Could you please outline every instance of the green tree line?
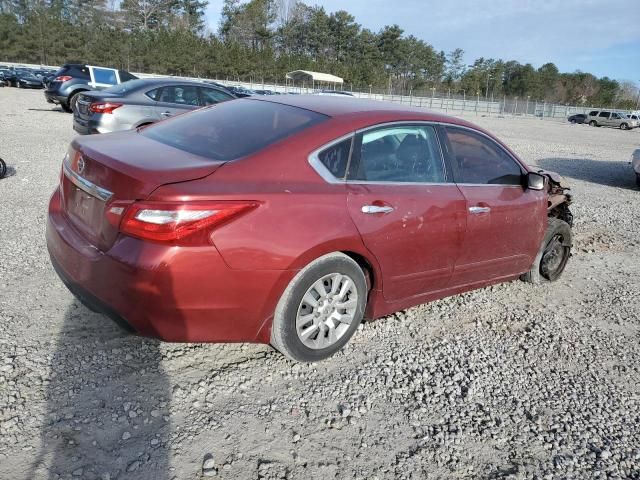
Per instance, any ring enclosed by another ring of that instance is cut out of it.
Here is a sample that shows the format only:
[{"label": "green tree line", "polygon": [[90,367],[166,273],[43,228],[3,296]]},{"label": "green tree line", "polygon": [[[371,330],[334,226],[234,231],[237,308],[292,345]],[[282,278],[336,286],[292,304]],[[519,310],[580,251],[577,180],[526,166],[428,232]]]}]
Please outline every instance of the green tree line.
[{"label": "green tree line", "polygon": [[0,0],[0,60],[53,65],[68,62],[84,62],[143,72],[283,83],[286,72],[301,69],[333,73],[345,79],[345,88],[400,94],[429,95],[433,89],[459,95],[500,98],[504,96],[566,104],[613,106],[619,108],[634,108],[639,94],[633,83],[598,77],[586,72],[561,73],[552,62],[538,68],[511,60],[479,58],[470,65],[465,64],[461,48],[450,52],[439,51],[423,40],[406,34],[399,25],[386,26],[377,32],[362,27],[348,11],[327,12],[323,7],[309,5],[299,0],[224,0],[219,28],[214,32],[207,28],[205,20],[207,0],[25,0]]}]

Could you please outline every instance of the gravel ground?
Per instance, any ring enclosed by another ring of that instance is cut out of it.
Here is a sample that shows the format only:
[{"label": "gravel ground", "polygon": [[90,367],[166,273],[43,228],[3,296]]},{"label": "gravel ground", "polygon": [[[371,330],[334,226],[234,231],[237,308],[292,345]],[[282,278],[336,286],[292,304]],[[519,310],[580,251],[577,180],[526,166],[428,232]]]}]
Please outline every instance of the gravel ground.
[{"label": "gravel ground", "polygon": [[14,175],[0,181],[0,479],[197,479],[203,477],[242,479],[531,478],[640,478],[640,282],[639,278],[640,214],[629,157],[640,141],[640,133],[535,120],[469,117],[499,135],[527,161],[566,175],[575,189],[575,251],[564,276],[557,284],[535,287],[517,281],[434,302],[362,326],[344,352],[321,364],[295,365],[265,346],[237,344],[221,345],[166,344],[126,335],[105,318],[82,307],[61,284],[49,264],[44,239],[46,204],[58,180],[61,160],[73,135],[71,117],[44,102],[42,92],[0,88],[0,155],[13,167]]}]

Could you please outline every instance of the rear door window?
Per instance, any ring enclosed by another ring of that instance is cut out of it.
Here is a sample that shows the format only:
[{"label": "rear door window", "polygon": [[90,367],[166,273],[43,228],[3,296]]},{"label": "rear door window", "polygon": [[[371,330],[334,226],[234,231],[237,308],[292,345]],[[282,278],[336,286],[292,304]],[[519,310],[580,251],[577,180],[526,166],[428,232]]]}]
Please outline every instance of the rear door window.
[{"label": "rear door window", "polygon": [[200,104],[197,87],[193,85],[172,85],[163,87],[157,100],[161,103],[163,103],[186,106],[200,106]]},{"label": "rear door window", "polygon": [[492,140],[482,135],[462,128],[446,127],[446,131],[451,151],[452,160],[456,174],[456,183],[473,184],[521,185],[523,172],[518,163],[500,146]]},{"label": "rear door window", "polygon": [[146,96],[155,101],[157,101],[159,97],[158,96],[160,92],[161,89],[160,88],[156,88],[145,93]]},{"label": "rear door window", "polygon": [[603,111],[599,113],[598,117],[603,118],[609,118],[610,114],[610,112]]},{"label": "rear door window", "polygon": [[344,179],[351,150],[352,142],[352,138],[349,138],[322,151],[317,157],[320,161],[336,179]]},{"label": "rear door window", "polygon": [[198,87],[201,93],[201,105],[206,106],[233,99],[234,97],[217,89],[208,88],[204,87]]},{"label": "rear door window", "polygon": [[270,102],[246,99],[236,101],[224,102],[158,123],[141,130],[139,134],[178,149],[218,161],[228,161],[252,154],[287,137],[313,126],[329,118],[319,113],[286,105]]},{"label": "rear door window", "polygon": [[432,126],[418,125],[407,125],[382,128],[368,131],[362,134],[357,168],[351,169],[349,180],[392,183],[445,183],[445,174],[443,161],[439,147],[435,130]]}]

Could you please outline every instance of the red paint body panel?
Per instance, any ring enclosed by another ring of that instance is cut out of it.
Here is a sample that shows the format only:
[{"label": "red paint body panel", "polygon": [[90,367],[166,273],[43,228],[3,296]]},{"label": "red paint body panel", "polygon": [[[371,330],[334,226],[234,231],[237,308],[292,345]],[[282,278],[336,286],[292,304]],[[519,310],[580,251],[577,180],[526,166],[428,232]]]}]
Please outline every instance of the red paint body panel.
[{"label": "red paint body panel", "polygon": [[491,212],[478,214],[467,213],[466,232],[461,255],[457,260],[451,284],[456,286],[523,273],[529,269],[537,254],[545,232],[547,209],[545,192],[540,191],[526,190],[519,186],[472,186],[460,185],[460,189],[466,199],[467,207],[489,207]]},{"label": "red paint body panel", "polygon": [[[372,125],[394,121],[433,121],[478,128],[458,119],[390,104],[329,97],[282,96],[270,101],[311,109],[333,117],[245,158],[226,163],[209,160],[157,143],[134,132],[84,137],[72,145],[86,156],[84,177],[115,194],[106,202],[86,198],[64,177],[50,201],[46,242],[55,265],[66,282],[84,290],[121,316],[141,334],[172,341],[246,341],[269,342],[272,316],[283,291],[298,271],[314,259],[336,250],[354,254],[368,265],[371,288],[366,315],[373,318],[437,298],[513,278],[530,267],[546,227],[546,193],[510,188],[427,185],[402,186],[327,183],[312,167],[307,159],[314,150],[341,136]],[[118,224],[104,218],[110,207],[141,199],[152,201],[242,200],[259,202],[258,207],[211,232],[212,246],[174,246],[135,239],[118,232]],[[360,210],[364,204],[386,202],[394,205],[394,212],[386,215],[363,215]],[[492,205],[491,220],[467,215],[468,206],[483,202]]]},{"label": "red paint body panel", "polygon": [[222,342],[246,341],[269,342],[270,331],[261,331],[262,325],[270,320],[274,306],[270,299],[278,297],[296,273],[290,270],[234,271],[227,266],[215,248],[185,247],[170,247],[121,236],[107,253],[99,251],[82,236],[68,221],[61,209],[59,191],[55,191],[50,201],[46,237],[50,253],[62,269],[68,281],[80,286],[119,314],[140,334],[168,341],[199,341]]},{"label": "red paint body panel", "polygon": [[[466,214],[466,202],[456,185],[406,185],[402,186],[367,184],[357,185],[349,185],[348,205],[350,213],[361,234],[365,244],[376,258],[382,269],[384,298],[392,302],[423,293],[442,289],[448,286],[455,262],[459,255],[465,230]],[[394,210],[385,214],[363,214],[362,207],[366,205],[389,206]]]}]

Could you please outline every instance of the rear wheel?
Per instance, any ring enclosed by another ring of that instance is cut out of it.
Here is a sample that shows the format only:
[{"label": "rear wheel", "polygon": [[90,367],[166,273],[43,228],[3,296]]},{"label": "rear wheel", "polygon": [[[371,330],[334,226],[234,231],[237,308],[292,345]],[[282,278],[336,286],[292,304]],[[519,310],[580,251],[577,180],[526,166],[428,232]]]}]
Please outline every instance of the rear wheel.
[{"label": "rear wheel", "polygon": [[572,119],[571,118],[570,123],[575,124],[576,124],[576,119]]},{"label": "rear wheel", "polygon": [[67,99],[67,100],[66,104],[62,103],[60,104],[63,110],[68,113],[72,113],[76,111],[77,107],[77,103],[78,95],[79,92],[73,92]]},{"label": "rear wheel", "polygon": [[640,174],[636,173],[636,184],[639,188],[640,186]]},{"label": "rear wheel", "polygon": [[333,253],[321,257],[308,265],[295,276],[283,294],[277,306],[274,316],[271,337],[272,346],[291,359],[302,362],[312,362],[326,359],[338,351],[348,342],[363,318],[366,303],[367,291],[365,276],[359,265],[351,258],[341,253]]},{"label": "rear wheel", "polygon": [[589,123],[589,125],[593,127],[597,126],[597,122],[595,120],[591,120]]},{"label": "rear wheel", "polygon": [[562,274],[565,268],[569,258],[572,244],[572,232],[570,227],[565,221],[555,218],[549,218],[547,230],[544,237],[541,248],[532,266],[531,270],[521,276],[522,280],[529,283],[537,284],[556,281]]}]

